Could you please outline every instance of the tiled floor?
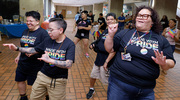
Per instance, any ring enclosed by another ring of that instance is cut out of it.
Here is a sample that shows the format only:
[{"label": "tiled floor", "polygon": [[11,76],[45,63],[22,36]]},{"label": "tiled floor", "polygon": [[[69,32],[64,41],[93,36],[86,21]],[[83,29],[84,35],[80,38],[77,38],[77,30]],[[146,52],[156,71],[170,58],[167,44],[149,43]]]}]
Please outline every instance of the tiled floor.
[{"label": "tiled floor", "polygon": [[[69,71],[69,77],[66,91],[67,97],[66,95],[67,100],[86,100],[86,93],[88,92],[89,88],[89,82],[91,70],[95,59],[96,55],[93,51],[89,50],[90,56],[90,58],[86,58],[84,55],[82,42],[79,42],[76,47],[76,55],[75,62],[72,67]],[[14,80],[16,66],[17,66],[14,61],[15,57],[16,57],[18,52],[10,51],[7,47],[3,47],[1,43],[10,43],[12,42],[19,46],[19,38],[10,38],[10,39],[5,36],[3,36],[1,41],[0,44],[0,51],[3,51],[0,55],[0,100],[18,100],[19,97],[16,83]],[[180,100],[180,54],[176,52],[174,55],[177,62],[175,68],[169,70],[166,75],[162,72],[160,76],[157,80],[157,85],[155,89],[155,94],[156,100]],[[106,95],[107,90],[107,86],[102,84],[99,80],[97,80],[95,85],[95,89],[96,91],[92,99],[95,100],[106,100],[107,94]],[[73,30],[73,20],[71,19],[67,19],[68,27],[65,33],[69,38],[73,39],[75,32],[71,31]],[[29,85],[27,88],[27,94],[29,95],[31,91],[31,87]],[[93,37],[90,35],[90,44],[93,40]]]}]

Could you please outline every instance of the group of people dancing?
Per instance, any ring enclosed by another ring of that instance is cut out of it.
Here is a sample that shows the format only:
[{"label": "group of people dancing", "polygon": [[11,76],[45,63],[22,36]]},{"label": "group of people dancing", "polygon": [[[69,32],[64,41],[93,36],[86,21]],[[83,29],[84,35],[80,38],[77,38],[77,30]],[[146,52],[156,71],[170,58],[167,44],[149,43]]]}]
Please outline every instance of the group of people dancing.
[{"label": "group of people dancing", "polygon": [[[152,8],[145,6],[141,6],[137,8],[135,16],[135,28],[122,30],[118,28],[118,24],[116,22],[116,15],[113,13],[108,13],[105,18],[106,18],[107,27],[102,33],[96,41],[89,45],[89,32],[92,27],[91,21],[88,20],[86,11],[81,12],[81,18],[76,21],[77,32],[73,41],[68,38],[64,33],[66,29],[67,25],[66,21],[60,18],[51,18],[49,21],[49,27],[48,32],[41,28],[39,25],[40,14],[35,11],[26,12],[27,23],[28,29],[24,31],[20,42],[21,46],[20,48],[12,43],[2,44],[5,46],[9,47],[9,49],[20,52],[15,61],[18,65],[16,72],[16,76],[15,81],[17,82],[19,91],[21,97],[20,100],[27,100],[25,80],[27,80],[28,85],[32,85],[32,91],[30,95],[30,100],[42,100],[45,96],[51,100],[65,100],[66,96],[66,87],[68,76],[68,69],[71,68],[75,57],[75,46],[81,39],[84,44],[84,52],[86,57],[89,57],[88,51],[88,47],[91,49],[98,48],[96,57],[90,77],[90,89],[86,96],[87,100],[91,98],[95,92],[94,86],[96,79],[100,79],[104,84],[108,84],[107,99],[110,100],[155,100],[155,96],[154,89],[156,85],[156,80],[160,74],[160,69],[167,70],[174,67],[176,62],[173,56],[173,49],[168,40],[174,39],[178,39],[179,30],[174,28],[174,23],[176,22],[170,20],[169,28],[166,28],[163,34],[169,39],[167,39],[160,34],[161,27],[157,12]],[[108,75],[107,72],[111,72]]]}]

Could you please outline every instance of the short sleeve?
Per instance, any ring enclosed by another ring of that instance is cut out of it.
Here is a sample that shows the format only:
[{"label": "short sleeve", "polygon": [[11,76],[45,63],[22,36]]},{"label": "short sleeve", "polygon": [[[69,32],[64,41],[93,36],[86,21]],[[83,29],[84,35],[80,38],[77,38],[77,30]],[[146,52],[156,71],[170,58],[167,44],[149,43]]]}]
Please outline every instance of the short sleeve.
[{"label": "short sleeve", "polygon": [[47,41],[47,37],[45,40],[35,47],[34,48],[36,52],[41,53],[43,54],[45,50],[45,45],[48,40]]},{"label": "short sleeve", "polygon": [[68,48],[67,51],[66,56],[66,60],[72,60],[74,63],[75,57],[75,44],[73,43],[71,43]]},{"label": "short sleeve", "polygon": [[114,51],[118,51],[120,47],[121,43],[120,45],[121,38],[123,33],[127,31],[126,29],[126,31],[124,30],[122,31],[118,31],[115,35],[113,39],[114,44],[113,47]]},{"label": "short sleeve", "polygon": [[168,41],[167,39],[162,36],[163,41],[163,45],[162,50],[165,57],[166,55],[166,59],[171,59],[175,61],[173,62],[176,62],[173,56],[173,52],[171,46]]},{"label": "short sleeve", "polygon": [[80,21],[80,20],[79,18],[76,22],[77,25]]}]

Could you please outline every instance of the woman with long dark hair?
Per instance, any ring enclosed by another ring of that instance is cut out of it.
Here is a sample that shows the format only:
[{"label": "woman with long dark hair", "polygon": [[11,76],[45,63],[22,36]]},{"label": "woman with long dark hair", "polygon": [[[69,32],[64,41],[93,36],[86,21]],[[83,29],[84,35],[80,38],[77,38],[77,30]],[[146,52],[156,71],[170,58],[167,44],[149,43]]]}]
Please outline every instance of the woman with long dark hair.
[{"label": "woman with long dark hair", "polygon": [[126,30],[121,31],[115,35],[118,27],[118,24],[110,25],[108,29],[108,33],[109,33],[105,41],[105,47],[108,52],[116,52],[115,60],[114,60],[113,64],[110,68],[110,73],[108,89],[108,94],[107,96],[108,100],[155,100],[154,92],[153,88],[154,89],[156,84],[156,80],[159,76],[160,72],[160,66],[163,70],[167,70],[174,67],[175,63],[172,50],[170,45],[166,39],[162,36],[160,34],[159,30],[161,26],[160,25],[159,21],[158,16],[155,10],[149,7],[144,6],[140,6],[137,10],[136,14],[135,15],[135,29],[128,31],[124,37],[123,34]]}]

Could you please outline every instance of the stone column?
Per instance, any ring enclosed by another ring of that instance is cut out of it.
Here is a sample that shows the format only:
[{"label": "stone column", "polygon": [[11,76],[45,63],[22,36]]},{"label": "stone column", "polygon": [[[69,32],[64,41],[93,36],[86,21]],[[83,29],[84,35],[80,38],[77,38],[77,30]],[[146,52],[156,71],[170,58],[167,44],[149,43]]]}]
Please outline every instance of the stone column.
[{"label": "stone column", "polygon": [[124,0],[109,0],[108,7],[108,12],[112,12],[115,13],[117,18],[121,15],[121,12],[123,12],[123,6]]},{"label": "stone column", "polygon": [[93,14],[95,14],[94,21],[97,21],[99,17],[99,14],[102,13],[103,13],[103,3],[99,3],[101,4],[93,4]]}]

